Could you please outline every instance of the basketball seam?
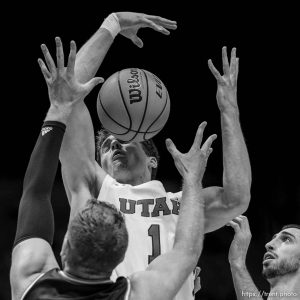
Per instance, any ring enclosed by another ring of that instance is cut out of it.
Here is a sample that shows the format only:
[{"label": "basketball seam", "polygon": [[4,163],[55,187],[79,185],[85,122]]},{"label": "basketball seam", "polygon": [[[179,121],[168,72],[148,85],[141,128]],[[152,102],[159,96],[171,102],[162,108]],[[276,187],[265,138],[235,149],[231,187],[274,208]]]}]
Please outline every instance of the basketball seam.
[{"label": "basketball seam", "polygon": [[128,115],[129,119],[129,128],[126,128],[129,130],[125,133],[127,133],[131,130],[132,122],[131,116],[129,112],[128,108],[124,99],[124,97],[120,81],[120,70],[118,73],[118,83],[119,89],[123,103],[124,106]]},{"label": "basketball seam", "polygon": [[[128,131],[136,133],[146,134],[150,133],[148,134],[154,133],[161,130],[164,126],[162,126],[162,127],[156,130],[152,131],[139,131],[131,129]],[[113,132],[112,130],[108,129],[104,126],[102,125],[103,128],[107,130],[111,133],[116,135],[120,135],[119,136],[127,134],[128,133],[121,133]]]},{"label": "basketball seam", "polygon": [[[111,116],[107,111],[104,106],[102,102],[101,96],[99,95],[100,104],[102,108],[102,109],[109,119],[110,119],[118,125],[123,128],[127,130],[125,133],[121,133],[123,134],[127,134],[130,130],[132,121],[131,120],[129,113],[125,104],[125,108],[129,117],[130,126],[129,128],[121,124],[112,117]],[[118,76],[119,90],[121,97],[124,103],[123,96],[120,86],[119,80],[119,76],[120,72],[118,72]],[[103,126],[103,124],[102,123],[103,128],[107,129]]]},{"label": "basketball seam", "polygon": [[104,112],[108,117],[109,118],[118,125],[123,128],[128,129],[128,128],[119,123],[111,117],[107,111],[106,110],[101,100],[101,96],[99,96],[100,101],[99,101],[102,108]]},{"label": "basketball seam", "polygon": [[[169,99],[168,91],[167,93],[167,95],[166,99],[165,104],[161,112],[153,122],[149,125],[144,134],[144,137],[142,138],[146,139],[146,135],[147,133],[151,133],[152,132],[148,131],[161,116],[165,110],[166,107]],[[164,125],[159,129],[160,131],[164,126]],[[166,119],[166,121],[165,124],[167,121]],[[155,132],[157,131],[156,129]]]}]

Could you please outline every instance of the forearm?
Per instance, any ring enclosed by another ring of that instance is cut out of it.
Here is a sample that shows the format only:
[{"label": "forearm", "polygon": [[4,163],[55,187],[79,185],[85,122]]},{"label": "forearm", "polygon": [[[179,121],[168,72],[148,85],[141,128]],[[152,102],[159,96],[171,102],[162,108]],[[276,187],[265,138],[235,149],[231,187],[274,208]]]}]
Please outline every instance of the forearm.
[{"label": "forearm", "polygon": [[[202,188],[198,181],[197,182],[185,181],[183,187],[183,192],[179,216],[176,229],[174,245],[172,250],[159,256],[149,264],[147,271],[151,271],[155,274],[147,280],[151,281],[151,286],[159,286],[159,289],[152,289],[148,292],[153,299],[173,299],[187,277],[193,270],[196,266],[202,250],[204,223],[204,215],[203,211],[204,201],[201,194]],[[169,280],[165,281],[166,276],[168,276]],[[156,294],[158,290],[161,292]]]},{"label": "forearm", "polygon": [[53,213],[51,203],[51,193],[58,165],[58,156],[65,128],[64,124],[53,121],[48,121],[43,127],[31,156],[26,172],[23,185],[23,192],[19,207],[17,231],[15,239],[14,246],[23,240],[28,238],[37,237],[47,240],[51,245],[54,232],[54,224]]},{"label": "forearm", "polygon": [[[76,104],[69,119],[67,128],[60,153],[60,158],[64,172],[65,181],[64,182],[66,189],[73,191],[78,188],[78,184],[85,181],[89,184],[93,184],[94,178],[93,164],[95,163],[95,149],[94,130],[91,117],[87,107],[83,101]],[[101,64],[109,48],[113,41],[113,37],[107,29],[99,28],[95,34],[83,45],[77,54],[75,65],[75,75],[80,82],[84,83],[93,78]]]},{"label": "forearm", "polygon": [[256,300],[263,299],[260,292],[259,292],[254,283],[245,265],[246,264],[239,265],[231,264],[230,266],[235,290],[236,294],[238,300],[252,298],[250,299]]},{"label": "forearm", "polygon": [[247,149],[241,128],[238,108],[236,107],[229,110],[221,111],[221,124],[222,130],[223,152],[223,179],[224,197],[228,205],[237,203],[240,204],[244,204],[247,206],[250,200],[251,174],[251,170],[249,157]]},{"label": "forearm", "polygon": [[192,181],[185,180],[183,184],[183,188],[181,204],[179,217],[176,229],[174,248],[178,249],[182,249],[191,255],[196,256],[197,261],[202,250],[203,242],[203,237],[202,233],[204,232],[204,200],[202,194],[202,188],[201,183]]},{"label": "forearm", "polygon": [[95,162],[95,144],[94,129],[91,117],[87,107],[79,102],[74,108],[72,114],[69,119],[67,129],[65,133],[60,153],[60,159],[64,173],[64,183],[66,187],[72,191],[78,186],[78,182],[81,182],[86,179],[87,181],[92,180],[89,176],[90,172],[92,174],[93,165]]},{"label": "forearm", "polygon": [[94,77],[98,70],[104,58],[110,47],[113,42],[113,38],[109,31],[103,28],[99,28],[93,36],[84,44],[76,55],[75,72],[76,77],[79,82],[84,83],[88,81]]}]

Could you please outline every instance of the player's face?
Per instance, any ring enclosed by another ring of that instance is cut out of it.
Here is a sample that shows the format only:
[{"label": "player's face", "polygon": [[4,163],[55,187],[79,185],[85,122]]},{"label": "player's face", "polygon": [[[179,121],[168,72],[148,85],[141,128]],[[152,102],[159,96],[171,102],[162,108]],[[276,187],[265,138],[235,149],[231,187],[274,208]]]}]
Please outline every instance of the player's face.
[{"label": "player's face", "polygon": [[268,243],[266,245],[267,252],[265,254],[263,260],[263,275],[268,279],[276,278],[277,277],[282,276],[300,271],[300,230],[296,228],[287,228],[278,233],[274,235],[273,239]]},{"label": "player's face", "polygon": [[109,135],[103,142],[100,150],[101,154],[101,165],[104,170],[119,182],[128,183],[135,180],[140,177],[141,178],[145,177],[150,172],[148,167],[150,158],[146,154],[143,149],[142,144],[138,142],[122,142],[114,137],[113,135]]}]

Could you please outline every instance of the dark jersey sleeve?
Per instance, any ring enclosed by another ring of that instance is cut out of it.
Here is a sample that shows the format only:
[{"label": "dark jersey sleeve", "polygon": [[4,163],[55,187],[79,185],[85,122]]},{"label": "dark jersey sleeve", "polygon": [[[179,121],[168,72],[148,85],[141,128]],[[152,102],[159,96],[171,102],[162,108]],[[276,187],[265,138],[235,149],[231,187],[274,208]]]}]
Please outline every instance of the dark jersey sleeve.
[{"label": "dark jersey sleeve", "polygon": [[36,237],[44,239],[52,244],[54,232],[54,220],[51,202],[51,193],[57,170],[58,164],[59,153],[66,126],[62,123],[55,121],[46,121],[43,125],[29,162],[25,175],[23,185],[23,192],[19,207],[17,229],[14,243],[14,247],[23,240]]}]

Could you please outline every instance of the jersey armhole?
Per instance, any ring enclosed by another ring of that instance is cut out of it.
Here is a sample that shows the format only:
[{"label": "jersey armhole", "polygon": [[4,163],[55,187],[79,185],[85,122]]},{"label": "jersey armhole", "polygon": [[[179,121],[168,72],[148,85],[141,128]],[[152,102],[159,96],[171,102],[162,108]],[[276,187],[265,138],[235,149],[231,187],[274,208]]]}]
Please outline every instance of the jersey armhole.
[{"label": "jersey armhole", "polygon": [[37,278],[27,287],[22,296],[20,299],[21,300],[23,300],[27,294],[37,281],[43,276],[44,276],[45,273],[41,273],[38,277],[37,275]]},{"label": "jersey armhole", "polygon": [[124,300],[129,300],[129,296],[131,288],[131,285],[130,280],[127,276],[126,278],[127,282],[127,290],[125,295]]}]

